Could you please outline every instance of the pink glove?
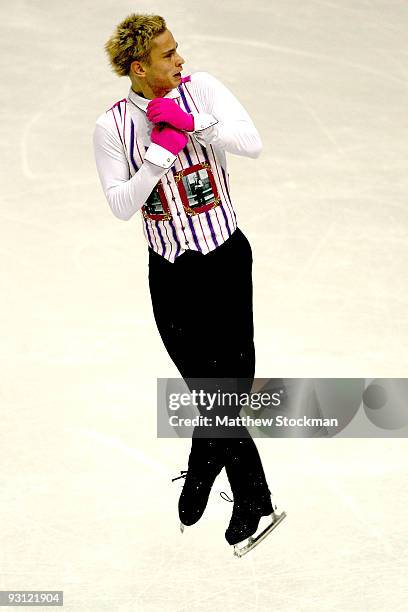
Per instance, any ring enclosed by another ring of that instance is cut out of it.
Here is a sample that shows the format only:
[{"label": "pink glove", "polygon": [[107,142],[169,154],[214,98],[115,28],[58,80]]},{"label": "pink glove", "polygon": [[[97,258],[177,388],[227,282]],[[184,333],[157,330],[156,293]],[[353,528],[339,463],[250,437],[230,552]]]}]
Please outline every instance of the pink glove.
[{"label": "pink glove", "polygon": [[162,127],[155,126],[151,133],[151,142],[152,142],[164,148],[173,154],[176,155],[186,146],[188,139],[185,133],[168,126]]},{"label": "pink glove", "polygon": [[147,118],[153,123],[165,122],[180,130],[190,132],[194,131],[194,120],[193,115],[183,111],[173,99],[159,97],[150,101],[147,107]]}]

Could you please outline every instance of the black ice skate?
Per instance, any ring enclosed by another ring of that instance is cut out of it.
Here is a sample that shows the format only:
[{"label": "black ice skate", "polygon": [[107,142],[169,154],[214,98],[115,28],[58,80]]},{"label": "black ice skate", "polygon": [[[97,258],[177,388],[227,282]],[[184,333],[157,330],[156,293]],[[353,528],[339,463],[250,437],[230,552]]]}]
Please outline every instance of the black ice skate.
[{"label": "black ice skate", "polygon": [[179,478],[185,478],[183,489],[180,496],[178,505],[180,522],[180,531],[184,532],[184,527],[194,525],[201,517],[206,507],[212,486],[216,478],[224,466],[224,462],[222,450],[222,440],[218,440],[201,438],[193,438],[191,450],[188,463],[188,471],[181,472],[181,476],[173,479],[173,481]]},{"label": "black ice skate", "polygon": [[[286,516],[284,512],[278,514],[272,504],[270,491],[268,487],[259,454],[252,438],[229,440],[226,446],[226,470],[234,498],[234,507],[229,525],[225,533],[225,537],[228,543],[234,546],[234,555],[240,557],[247,553],[265,538]],[[262,532],[256,533],[263,516],[270,516],[271,522]]]},{"label": "black ice skate", "polygon": [[[229,544],[234,546],[234,556],[242,557],[251,550],[271,533],[286,516],[286,512],[276,513],[277,508],[273,506],[269,495],[256,501],[252,500],[247,500],[235,501],[232,516],[228,528],[225,533],[226,540]],[[270,516],[271,522],[253,538],[258,529],[260,521],[263,516]]]}]

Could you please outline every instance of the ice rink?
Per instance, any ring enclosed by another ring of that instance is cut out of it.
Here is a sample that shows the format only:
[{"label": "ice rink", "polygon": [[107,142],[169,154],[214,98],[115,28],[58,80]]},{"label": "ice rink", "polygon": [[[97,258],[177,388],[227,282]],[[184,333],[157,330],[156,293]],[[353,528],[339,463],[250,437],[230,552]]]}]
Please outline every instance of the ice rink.
[{"label": "ice rink", "polygon": [[407,439],[263,439],[257,441],[270,484],[287,518],[268,539],[243,559],[234,558],[224,536],[232,507],[217,495],[227,482],[224,472],[218,478],[203,520],[181,537],[176,506],[182,481],[170,482],[186,465],[190,441],[156,438],[156,377],[179,376],[160,340],[152,314],[147,279],[147,253],[140,212],[124,223],[113,216],[100,186],[93,157],[92,138],[96,117],[128,93],[130,81],[112,74],[102,47],[116,25],[132,11],[163,14],[186,62],[184,74],[204,69],[219,78],[245,105],[261,135],[265,149],[258,160],[229,156],[230,179],[239,225],[251,242],[254,259],[254,310],[258,377],[406,377],[408,336],[407,238],[408,216],[408,5],[401,0],[293,0],[137,2],[112,1],[1,0],[1,268],[2,272],[0,396],[3,434],[0,446],[0,590],[63,590],[66,612],[202,611],[395,612],[407,610],[408,448]]}]

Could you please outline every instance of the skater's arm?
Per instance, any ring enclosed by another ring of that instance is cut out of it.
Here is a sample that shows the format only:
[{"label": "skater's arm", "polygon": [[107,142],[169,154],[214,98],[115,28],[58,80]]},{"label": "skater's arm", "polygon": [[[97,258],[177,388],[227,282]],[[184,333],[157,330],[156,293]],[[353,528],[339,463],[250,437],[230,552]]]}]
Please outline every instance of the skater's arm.
[{"label": "skater's arm", "polygon": [[105,196],[114,215],[121,220],[129,220],[143,205],[158,182],[168,170],[174,162],[176,156],[169,152],[159,145],[152,143],[146,153],[145,159],[141,166],[131,178],[128,163],[121,141],[109,129],[101,123],[97,123],[94,131],[93,140],[95,159],[99,177]]},{"label": "skater's arm", "polygon": [[[193,75],[191,85],[192,89],[200,99],[201,104],[206,110],[206,114],[196,112],[192,105],[192,113],[195,118],[196,131],[195,136],[201,144],[210,144],[222,148],[231,153],[254,158],[258,157],[262,148],[262,143],[258,132],[245,109],[230,91],[219,81],[208,73],[201,72]],[[215,117],[217,123],[205,129],[197,129],[200,125],[202,117],[207,122],[209,116]]]}]

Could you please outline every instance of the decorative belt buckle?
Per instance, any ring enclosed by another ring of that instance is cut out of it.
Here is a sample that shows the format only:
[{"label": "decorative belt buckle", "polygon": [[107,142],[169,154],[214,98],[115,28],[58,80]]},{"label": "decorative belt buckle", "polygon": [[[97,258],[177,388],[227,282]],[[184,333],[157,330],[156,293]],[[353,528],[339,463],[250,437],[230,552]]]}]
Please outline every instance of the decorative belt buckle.
[{"label": "decorative belt buckle", "polygon": [[209,210],[219,205],[220,200],[217,188],[211,168],[209,163],[204,162],[192,166],[182,171],[177,172],[174,176],[185,211],[188,215],[192,216]]}]

